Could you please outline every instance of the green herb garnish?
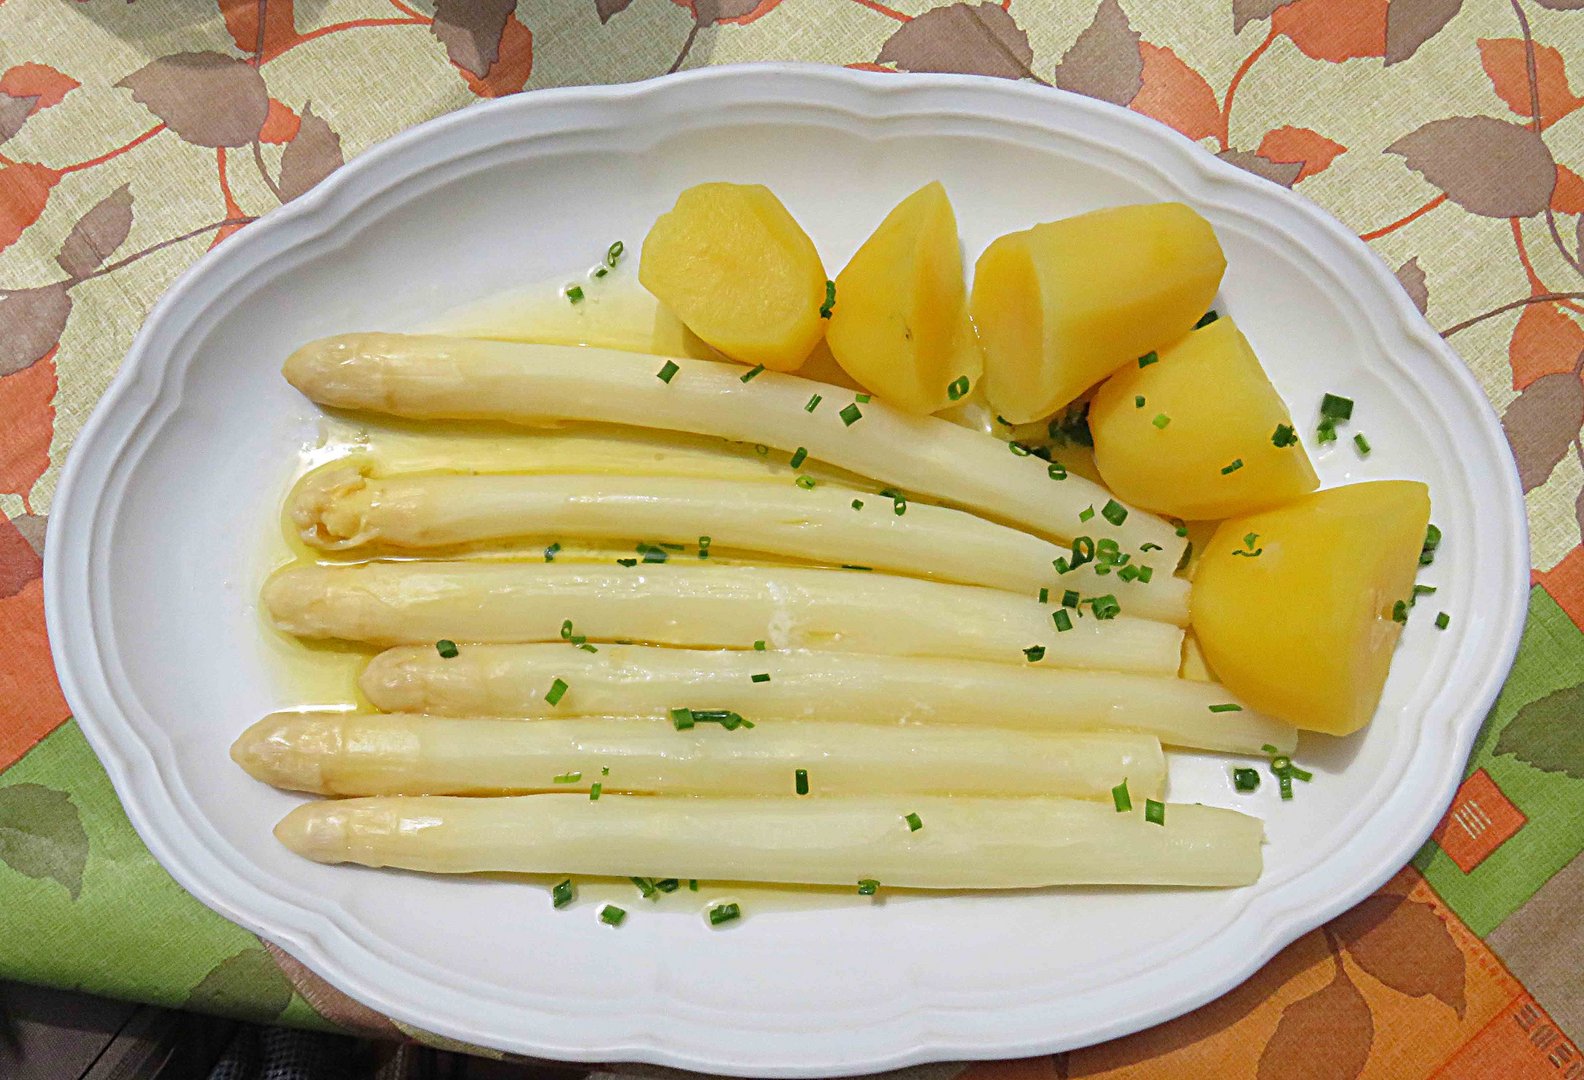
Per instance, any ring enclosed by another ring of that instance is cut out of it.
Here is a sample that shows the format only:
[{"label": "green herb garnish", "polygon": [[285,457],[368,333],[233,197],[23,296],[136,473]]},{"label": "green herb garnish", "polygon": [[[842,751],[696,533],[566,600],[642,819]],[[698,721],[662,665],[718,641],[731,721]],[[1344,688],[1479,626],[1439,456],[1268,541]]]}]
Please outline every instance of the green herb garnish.
[{"label": "green herb garnish", "polygon": [[1357,449],[1361,456],[1368,456],[1371,452],[1371,445],[1362,433],[1358,433],[1353,436],[1353,441]]},{"label": "green herb garnish", "polygon": [[1218,313],[1212,308],[1196,322],[1194,329],[1199,329],[1209,325],[1218,319]]},{"label": "green herb garnish", "polygon": [[1213,713],[1241,712],[1244,708],[1240,705],[1235,703],[1221,703],[1208,706],[1208,710]]},{"label": "green herb garnish", "polygon": [[1162,430],[1170,424],[1170,418],[1165,414],[1157,414],[1152,421],[1153,426]]},{"label": "green herb garnish", "polygon": [[799,446],[791,458],[789,464],[794,469],[800,466],[806,459],[808,455],[806,448]]},{"label": "green herb garnish", "polygon": [[812,413],[816,409],[822,400],[822,395],[818,394],[813,394],[805,406],[805,412]]},{"label": "green herb garnish", "polygon": [[559,784],[565,784],[576,783],[582,780],[582,775],[581,771],[575,771],[558,775],[553,778],[553,782]]},{"label": "green herb garnish", "polygon": [[657,373],[657,377],[663,382],[669,384],[680,369],[678,365],[673,361],[667,360]]},{"label": "green herb garnish", "polygon": [[1244,463],[1240,457],[1220,470],[1222,475],[1228,475],[1242,468]]},{"label": "green herb garnish", "polygon": [[795,792],[799,795],[807,795],[809,791],[808,771],[805,769],[800,768],[795,770]]},{"label": "green herb garnish", "polygon": [[1246,793],[1256,791],[1260,785],[1260,776],[1256,768],[1238,767],[1232,770],[1234,786],[1236,791]]},{"label": "green herb garnish", "polygon": [[1046,654],[1046,648],[1042,645],[1033,645],[1022,650],[1028,662],[1035,663],[1042,661]]},{"label": "green herb garnish", "polygon": [[708,910],[709,923],[714,926],[738,919],[741,915],[741,909],[739,904],[734,902],[714,906]]},{"label": "green herb garnish", "polygon": [[917,813],[909,812],[904,818],[911,832],[916,832],[923,828],[923,822]]},{"label": "green herb garnish", "polygon": [[435,646],[439,655],[445,659],[455,658],[459,653],[458,647],[454,641],[447,639],[441,639],[436,642]]},{"label": "green herb garnish", "polygon": [[552,890],[552,899],[553,907],[558,909],[567,905],[575,898],[575,888],[571,879],[566,879],[554,886]]},{"label": "green herb garnish", "polygon": [[744,383],[750,382],[765,370],[764,364],[758,364],[740,377],[740,381]]},{"label": "green herb garnish", "polygon": [[548,703],[553,706],[557,705],[565,694],[568,688],[568,684],[562,679],[557,676],[554,680],[544,699]]},{"label": "green herb garnish", "polygon": [[1055,610],[1052,616],[1054,625],[1057,632],[1065,632],[1071,630],[1073,625],[1068,610],[1064,608]]},{"label": "green herb garnish", "polygon": [[836,286],[834,280],[827,280],[825,288],[825,300],[819,310],[820,317],[824,319],[830,319],[836,299]]},{"label": "green herb garnish", "polygon": [[875,879],[860,879],[857,884],[857,890],[859,895],[868,896],[872,896],[876,894],[880,886],[880,882]]},{"label": "green herb garnish", "polygon": [[1286,448],[1294,445],[1299,441],[1294,428],[1287,424],[1278,424],[1271,438],[1272,444],[1278,448]]},{"label": "green herb garnish", "polygon": [[1139,357],[1137,363],[1139,368],[1144,368],[1158,362],[1159,358],[1157,351],[1151,351]]},{"label": "green herb garnish", "polygon": [[967,376],[960,376],[949,384],[947,388],[948,397],[952,401],[960,400],[970,392],[970,382]]},{"label": "green herb garnish", "polygon": [[575,304],[581,302],[584,298],[584,291],[581,286],[575,285],[571,285],[566,288],[565,295],[570,303]]},{"label": "green herb garnish", "polygon": [[627,915],[625,910],[614,905],[607,904],[600,910],[599,919],[602,923],[615,927],[620,925]]},{"label": "green herb garnish", "polygon": [[1122,782],[1111,790],[1115,808],[1118,813],[1128,812],[1133,809],[1126,778]]},{"label": "green herb garnish", "polygon": [[1151,799],[1146,799],[1144,817],[1147,822],[1164,826],[1166,808],[1164,803]]},{"label": "green herb garnish", "polygon": [[1101,515],[1114,526],[1121,526],[1128,517],[1128,510],[1113,498],[1105,504],[1101,511]]},{"label": "green herb garnish", "polygon": [[840,410],[839,415],[845,426],[849,426],[861,419],[862,413],[855,402],[846,406]]},{"label": "green herb garnish", "polygon": [[1437,629],[1446,630],[1450,623],[1450,618],[1449,614],[1443,611],[1437,615],[1434,623]]}]

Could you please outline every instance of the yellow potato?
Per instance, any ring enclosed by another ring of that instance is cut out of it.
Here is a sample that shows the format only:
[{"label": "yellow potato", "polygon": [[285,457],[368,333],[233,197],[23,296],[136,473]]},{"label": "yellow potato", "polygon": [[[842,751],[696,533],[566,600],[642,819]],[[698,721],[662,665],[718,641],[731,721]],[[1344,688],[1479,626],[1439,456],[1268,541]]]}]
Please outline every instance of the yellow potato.
[{"label": "yellow potato", "polygon": [[[827,341],[840,367],[879,398],[913,412],[932,413],[955,401],[949,388],[959,378],[976,385],[983,363],[966,308],[966,292],[955,216],[943,185],[935,181],[907,197],[891,211],[836,278],[837,299],[827,332]],[[956,398],[967,392],[967,384],[957,383]]]},{"label": "yellow potato", "polygon": [[1193,587],[1192,631],[1212,669],[1231,693],[1258,711],[1310,730],[1345,736],[1366,724],[1376,710],[1402,623],[1394,615],[1405,616],[1412,589],[1431,509],[1427,487],[1414,481],[1376,481],[1320,491],[1282,507],[1226,520],[1217,530],[1201,558]]},{"label": "yellow potato", "polygon": [[994,410],[1015,423],[1043,419],[1121,366],[1181,338],[1210,307],[1226,264],[1210,223],[1181,203],[1154,203],[1101,210],[1000,237],[977,260],[970,309],[983,348],[987,397]]},{"label": "yellow potato", "polygon": [[681,193],[674,208],[658,219],[643,243],[638,279],[697,336],[732,359],[780,371],[796,370],[823,336],[826,321],[819,315],[826,296],[826,275],[812,241],[771,191],[763,186],[718,182],[695,185]]},{"label": "yellow potato", "polygon": [[[1097,466],[1106,484],[1123,500],[1161,514],[1189,520],[1217,519],[1291,501],[1317,488],[1318,479],[1305,450],[1292,431],[1291,415],[1233,320],[1223,317],[1158,351],[1156,363],[1126,365],[1103,383],[1091,403],[1089,418]],[[1278,425],[1283,426],[1282,446],[1276,445]]]}]

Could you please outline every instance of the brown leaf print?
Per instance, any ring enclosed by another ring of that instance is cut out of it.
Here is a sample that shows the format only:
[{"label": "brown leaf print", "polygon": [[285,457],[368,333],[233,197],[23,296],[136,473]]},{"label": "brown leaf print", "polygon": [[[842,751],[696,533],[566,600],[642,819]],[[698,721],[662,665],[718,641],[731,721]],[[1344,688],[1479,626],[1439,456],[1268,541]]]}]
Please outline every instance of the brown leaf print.
[{"label": "brown leaf print", "polygon": [[1395,273],[1398,280],[1418,310],[1423,314],[1427,312],[1429,298],[1425,271],[1421,268],[1417,255],[1399,266]]},{"label": "brown leaf print", "polygon": [[322,979],[294,957],[272,943],[263,941],[264,947],[296,992],[306,1000],[320,1016],[341,1027],[362,1035],[391,1039],[400,1039],[399,1030],[383,1015],[351,998]]},{"label": "brown leaf print", "polygon": [[601,25],[606,24],[613,16],[626,10],[633,0],[596,0],[596,9]]},{"label": "brown leaf print", "polygon": [[1090,25],[1084,29],[1055,67],[1054,82],[1060,88],[1126,106],[1142,89],[1144,63],[1140,47],[1140,35],[1132,29],[1117,0],[1101,0]]},{"label": "brown leaf print", "polygon": [[38,100],[38,96],[15,97],[8,94],[0,94],[0,144],[4,143],[19,132],[27,119],[31,115]]},{"label": "brown leaf print", "polygon": [[766,6],[766,0],[693,0],[693,9],[696,23],[701,26],[707,26],[725,22],[744,20],[758,12],[760,8]]},{"label": "brown leaf print", "polygon": [[1561,11],[1584,10],[1584,0],[1534,0],[1540,7]]},{"label": "brown leaf print", "polygon": [[459,72],[472,92],[481,97],[499,97],[522,91],[533,70],[533,34],[514,14],[507,19],[499,40],[498,57],[482,78],[459,68]]},{"label": "brown leaf print", "polygon": [[1303,170],[1303,162],[1290,162],[1282,163],[1274,162],[1257,153],[1243,150],[1232,149],[1219,152],[1217,157],[1247,171],[1290,189]]},{"label": "brown leaf print", "polygon": [[1385,67],[1408,59],[1425,43],[1442,30],[1461,8],[1463,0],[1392,0],[1387,10]]},{"label": "brown leaf print", "polygon": [[26,513],[11,520],[11,524],[37,555],[42,558],[45,548],[48,516]]},{"label": "brown leaf print", "polygon": [[479,77],[484,76],[499,56],[500,39],[508,16],[515,10],[515,0],[438,0],[431,28],[433,35],[445,45],[450,62],[464,71]]},{"label": "brown leaf print", "polygon": [[155,60],[115,84],[132,91],[134,99],[145,106],[183,140],[205,147],[237,147],[249,145],[259,134],[268,113],[268,96],[262,75],[246,61],[211,52],[171,54]]},{"label": "brown leaf print", "polygon": [[1334,920],[1330,926],[1354,961],[1369,975],[1395,991],[1411,997],[1432,996],[1453,1009],[1461,1020],[1465,1012],[1465,958],[1447,928],[1430,905],[1396,896],[1376,894]]},{"label": "brown leaf print", "polygon": [[1528,385],[1508,407],[1502,418],[1502,425],[1517,462],[1523,489],[1526,494],[1545,482],[1584,426],[1584,386],[1575,372],[1549,374]]},{"label": "brown leaf print", "polygon": [[979,74],[1017,80],[1031,75],[1033,53],[1027,35],[998,4],[987,2],[977,4],[957,3],[933,9],[900,26],[883,45],[876,61],[912,72]]},{"label": "brown leaf print", "polygon": [[0,299],[0,326],[6,327],[6,333],[0,335],[0,378],[28,368],[47,354],[58,342],[71,310],[72,301],[64,283],[12,292]]},{"label": "brown leaf print", "polygon": [[1537,133],[1527,127],[1486,116],[1448,118],[1427,123],[1388,146],[1385,151],[1401,155],[1408,166],[1466,210],[1482,216],[1502,218],[1531,216],[1545,209],[1556,181],[1555,165],[1548,148]]},{"label": "brown leaf print", "polygon": [[99,268],[127,238],[133,221],[132,198],[129,186],[124,184],[101,200],[78,221],[64,241],[56,258],[57,264],[74,279],[79,279]]},{"label": "brown leaf print", "polygon": [[325,120],[314,114],[310,103],[304,106],[297,134],[282,152],[279,188],[282,201],[286,202],[299,197],[344,163],[340,139]]},{"label": "brown leaf print", "polygon": [[1368,1005],[1337,959],[1335,977],[1326,987],[1287,1006],[1259,1058],[1257,1080],[1352,1080],[1364,1070],[1374,1038],[1374,1020]]},{"label": "brown leaf print", "polygon": [[1233,0],[1233,25],[1234,33],[1239,33],[1248,22],[1268,19],[1280,8],[1294,0]]}]

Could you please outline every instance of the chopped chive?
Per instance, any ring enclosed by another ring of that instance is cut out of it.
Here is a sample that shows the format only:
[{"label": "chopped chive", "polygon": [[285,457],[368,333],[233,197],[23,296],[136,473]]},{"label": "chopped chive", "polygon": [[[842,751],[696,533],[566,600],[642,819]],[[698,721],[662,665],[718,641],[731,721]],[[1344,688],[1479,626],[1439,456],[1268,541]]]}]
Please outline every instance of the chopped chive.
[{"label": "chopped chive", "polygon": [[565,906],[575,898],[575,888],[571,879],[566,879],[552,887],[552,899],[553,907],[557,909]]},{"label": "chopped chive", "polygon": [[873,568],[868,566],[853,564],[841,564],[841,568],[849,570],[867,572],[872,572]]},{"label": "chopped chive", "polygon": [[619,240],[610,245],[607,251],[605,259],[605,265],[610,268],[615,268],[618,261],[624,252],[624,243]]},{"label": "chopped chive", "polygon": [[1170,424],[1170,418],[1165,414],[1157,414],[1152,421],[1153,426],[1162,430]]},{"label": "chopped chive", "polygon": [[843,421],[845,426],[849,426],[861,419],[862,415],[861,411],[855,403],[846,406],[839,411],[839,415]]},{"label": "chopped chive", "polygon": [[1135,395],[1134,400],[1136,410],[1137,409],[1141,409],[1145,406],[1146,400],[1145,396],[1141,395]]},{"label": "chopped chive", "polygon": [[909,812],[904,818],[911,832],[916,832],[923,828],[923,822],[917,813]]},{"label": "chopped chive", "polygon": [[1354,403],[1351,399],[1332,394],[1327,392],[1323,397],[1320,410],[1322,417],[1335,421],[1351,419]]},{"label": "chopped chive", "polygon": [[1243,537],[1244,548],[1253,549],[1260,535],[1255,532],[1250,532]]},{"label": "chopped chive", "polygon": [[636,558],[619,558],[615,561],[620,565],[628,567],[633,567],[637,565],[638,561]]},{"label": "chopped chive", "polygon": [[609,272],[609,267],[601,266],[594,269],[592,273],[592,276],[597,279],[605,277]]},{"label": "chopped chive", "polygon": [[566,288],[565,294],[570,303],[575,304],[581,302],[584,298],[584,292],[580,285],[572,285]]},{"label": "chopped chive", "polygon": [[800,768],[795,770],[794,778],[795,780],[795,792],[799,795],[807,795],[809,791],[808,771],[805,769]]},{"label": "chopped chive", "polygon": [[1432,523],[1427,526],[1426,536],[1422,546],[1419,562],[1420,566],[1427,566],[1432,564],[1437,550],[1442,540],[1442,531]]},{"label": "chopped chive", "polygon": [[601,796],[603,788],[602,782],[596,781],[591,786],[589,797],[590,801],[597,801]]},{"label": "chopped chive", "polygon": [[1115,808],[1118,813],[1128,812],[1133,809],[1126,778],[1111,791]]},{"label": "chopped chive", "polygon": [[1078,608],[1080,601],[1080,595],[1078,591],[1074,590],[1064,590],[1061,602],[1062,606],[1066,608]]},{"label": "chopped chive", "polygon": [[740,377],[740,381],[744,383],[750,382],[765,370],[764,365],[760,364],[751,369]]},{"label": "chopped chive", "polygon": [[792,456],[789,463],[792,468],[798,468],[806,459],[808,455],[806,448],[799,446]]},{"label": "chopped chive", "polygon": [[573,630],[573,625],[572,620],[568,619],[563,621],[560,632],[560,636],[565,640],[569,640],[572,636]]},{"label": "chopped chive", "polygon": [[1037,663],[1042,661],[1046,653],[1046,648],[1042,645],[1035,645],[1022,650],[1029,663]]},{"label": "chopped chive", "polygon": [[1235,791],[1244,793],[1256,791],[1260,785],[1260,775],[1256,769],[1244,767],[1233,768],[1233,779]]},{"label": "chopped chive", "polygon": [[1058,481],[1067,479],[1068,475],[1068,471],[1062,463],[1053,461],[1048,465],[1047,472],[1050,478]]},{"label": "chopped chive", "polygon": [[769,455],[769,447],[764,444],[755,444],[754,448],[755,452],[758,456],[765,457]]},{"label": "chopped chive", "polygon": [[1041,587],[1038,593],[1038,602],[1041,604],[1045,604],[1049,602],[1049,587]]},{"label": "chopped chive", "polygon": [[629,879],[639,890],[644,899],[651,899],[656,895],[657,891],[654,884],[653,879],[638,877],[630,877]]},{"label": "chopped chive", "polygon": [[1161,546],[1152,542],[1145,542],[1139,549],[1141,553],[1152,551],[1159,551],[1164,549]]},{"label": "chopped chive", "polygon": [[1092,505],[1087,507],[1079,513],[1078,517],[1080,522],[1086,522],[1092,519],[1095,515],[1095,511]]},{"label": "chopped chive", "polygon": [[1402,600],[1399,600],[1394,603],[1391,614],[1393,621],[1400,623],[1406,623],[1408,618],[1408,603]]},{"label": "chopped chive", "polygon": [[687,708],[674,708],[670,710],[670,716],[677,731],[686,730],[695,727],[695,720],[691,710]]},{"label": "chopped chive", "polygon": [[459,654],[458,648],[454,641],[447,639],[441,639],[436,642],[435,646],[439,655],[443,658],[449,659],[454,658]]},{"label": "chopped chive", "polygon": [[1164,826],[1166,808],[1164,803],[1151,799],[1146,799],[1144,817],[1147,822]]},{"label": "chopped chive", "polygon": [[1240,457],[1224,467],[1220,471],[1222,475],[1228,475],[1242,468],[1244,463]]},{"label": "chopped chive", "polygon": [[663,382],[669,384],[680,369],[678,365],[673,361],[667,360],[657,373],[657,377]]},{"label": "chopped chive", "polygon": [[766,641],[762,639],[755,641],[753,645],[754,650],[762,652],[766,650]]},{"label": "chopped chive", "polygon": [[1121,526],[1128,517],[1128,510],[1114,499],[1107,501],[1101,511],[1102,516],[1114,526]]},{"label": "chopped chive", "polygon": [[1328,418],[1321,421],[1317,428],[1317,441],[1323,445],[1337,441],[1336,422]]},{"label": "chopped chive", "polygon": [[636,549],[644,563],[665,563],[669,557],[667,551],[661,546],[653,544],[639,543]]},{"label": "chopped chive", "polygon": [[853,499],[851,505],[852,509],[856,511],[861,510],[864,504],[862,500],[858,499]]},{"label": "chopped chive", "polygon": [[1020,443],[1014,441],[1008,443],[1009,450],[1016,456],[1026,457],[1031,454],[1030,448]]},{"label": "chopped chive", "polygon": [[607,903],[601,910],[599,914],[599,919],[602,923],[615,927],[620,925],[625,918],[627,913],[624,909]]},{"label": "chopped chive", "polygon": [[1114,619],[1121,611],[1120,605],[1115,596],[1111,594],[1093,598],[1089,601],[1094,617],[1099,620],[1107,620]]},{"label": "chopped chive", "polygon": [[1241,705],[1234,703],[1222,703],[1208,706],[1208,710],[1213,713],[1239,712],[1244,710]]},{"label": "chopped chive", "polygon": [[548,563],[554,561],[555,556],[561,549],[559,542],[553,542],[545,548],[543,553],[544,561]]},{"label": "chopped chive", "polygon": [[1450,618],[1449,614],[1443,611],[1437,615],[1434,624],[1437,629],[1446,630],[1450,623]]},{"label": "chopped chive", "polygon": [[1188,531],[1185,524],[1179,524],[1175,530],[1175,534],[1179,537],[1188,537]]},{"label": "chopped chive", "polygon": [[699,884],[697,879],[689,879],[688,889],[695,892],[699,891]]},{"label": "chopped chive", "polygon": [[1117,575],[1120,580],[1130,582],[1137,579],[1142,569],[1136,565],[1126,565],[1117,571]]},{"label": "chopped chive", "polygon": [[1271,438],[1272,444],[1278,448],[1290,447],[1299,441],[1294,428],[1286,423],[1278,424]]},{"label": "chopped chive", "polygon": [[553,778],[553,782],[559,784],[566,784],[581,782],[582,775],[581,771],[575,771],[558,775]]},{"label": "chopped chive", "polygon": [[1139,357],[1137,362],[1140,369],[1144,368],[1158,362],[1159,358],[1157,351],[1151,351]]},{"label": "chopped chive", "polygon": [[1371,452],[1371,445],[1362,433],[1358,433],[1354,435],[1353,441],[1361,456],[1368,456]]},{"label": "chopped chive", "polygon": [[901,491],[891,488],[884,488],[879,494],[883,497],[889,497],[893,499],[893,505],[894,513],[898,516],[905,515],[907,507],[907,498]]},{"label": "chopped chive", "polygon": [[876,894],[880,885],[879,881],[875,879],[860,879],[857,884],[857,891],[859,895],[868,896],[872,896]]},{"label": "chopped chive", "polygon": [[1153,573],[1153,568],[1145,564],[1137,567],[1138,572],[1137,579],[1140,583],[1146,584],[1151,581]]},{"label": "chopped chive", "polygon": [[708,912],[708,918],[711,925],[715,926],[738,919],[741,915],[741,909],[739,904],[734,902],[712,906]]},{"label": "chopped chive", "polygon": [[765,683],[769,681],[771,677],[769,673],[756,673],[751,676],[751,682],[758,684],[759,683]]},{"label": "chopped chive", "polygon": [[855,401],[861,404],[871,402],[871,395],[867,393],[857,393],[855,396]]},{"label": "chopped chive", "polygon": [[1071,630],[1073,625],[1068,610],[1064,608],[1055,610],[1052,615],[1054,626],[1058,632],[1065,632]]},{"label": "chopped chive", "polygon": [[948,397],[952,401],[959,401],[970,392],[970,382],[967,376],[960,376],[949,384],[947,388]]},{"label": "chopped chive", "polygon": [[544,700],[553,706],[558,704],[568,689],[568,684],[558,676],[553,682],[549,690],[545,696]]},{"label": "chopped chive", "polygon": [[654,886],[656,890],[662,893],[669,893],[677,891],[680,887],[680,879],[668,878],[654,881]]},{"label": "chopped chive", "polygon": [[813,490],[817,485],[817,481],[812,477],[805,475],[799,475],[795,481],[796,486],[804,490]]},{"label": "chopped chive", "polygon": [[1185,547],[1184,551],[1175,568],[1176,572],[1181,572],[1188,566],[1192,559],[1194,544],[1190,541]]},{"label": "chopped chive", "polygon": [[681,552],[685,550],[685,545],[666,542],[660,542],[658,546],[668,551],[677,552]]},{"label": "chopped chive", "polygon": [[825,290],[825,300],[819,310],[820,317],[824,319],[830,319],[836,299],[836,286],[834,281],[827,279]]},{"label": "chopped chive", "polygon": [[822,400],[822,395],[818,394],[813,394],[805,406],[805,411],[811,413],[816,409]]},{"label": "chopped chive", "polygon": [[1194,329],[1199,329],[1209,325],[1218,319],[1218,313],[1212,308],[1196,322]]},{"label": "chopped chive", "polygon": [[1416,583],[1413,587],[1412,596],[1414,597],[1410,601],[1411,606],[1419,596],[1426,595],[1434,595],[1437,591],[1437,587],[1420,584]]},{"label": "chopped chive", "polygon": [[[1070,569],[1076,569],[1094,560],[1096,548],[1093,539],[1087,536],[1078,536],[1072,540]],[[1090,517],[1094,516],[1092,508],[1087,511]]]}]

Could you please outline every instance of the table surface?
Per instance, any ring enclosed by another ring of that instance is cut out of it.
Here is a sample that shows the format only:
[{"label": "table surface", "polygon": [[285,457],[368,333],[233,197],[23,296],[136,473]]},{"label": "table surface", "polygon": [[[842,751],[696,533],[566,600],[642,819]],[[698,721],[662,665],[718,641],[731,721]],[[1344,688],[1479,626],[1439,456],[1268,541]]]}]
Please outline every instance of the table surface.
[{"label": "table surface", "polygon": [[272,1021],[444,1042],[393,1023],[329,988],[289,956],[196,904],[161,871],[137,839],[62,700],[51,670],[42,615],[40,553],[60,465],[152,303],[197,256],[385,136],[480,98],[557,85],[631,80],[710,63],[800,59],[877,70],[972,72],[1037,80],[1117,102],[1169,124],[1235,163],[1314,198],[1368,241],[1470,366],[1504,420],[1527,491],[1534,565],[1528,630],[1511,679],[1486,724],[1452,808],[1431,842],[1375,897],[1294,943],[1240,989],[1184,1018],[1122,1040],[1049,1058],[906,1070],[920,1077],[1583,1077],[1584,995],[1584,513],[1584,322],[1584,95],[1584,0],[1222,0],[1034,0],[945,4],[908,0],[528,0],[518,3],[376,0],[0,0],[0,629],[0,977]]}]

